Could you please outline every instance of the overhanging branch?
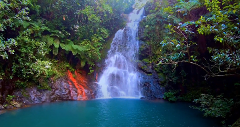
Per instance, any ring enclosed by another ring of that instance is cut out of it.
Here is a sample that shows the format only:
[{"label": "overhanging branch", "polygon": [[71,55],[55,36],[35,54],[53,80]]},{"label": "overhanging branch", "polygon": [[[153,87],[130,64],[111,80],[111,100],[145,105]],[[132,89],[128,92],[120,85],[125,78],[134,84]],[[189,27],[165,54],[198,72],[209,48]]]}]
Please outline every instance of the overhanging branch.
[{"label": "overhanging branch", "polygon": [[[168,63],[161,63],[159,64],[166,65],[175,65],[175,68],[172,70],[174,71],[179,63],[187,63],[197,66],[206,72],[206,75],[204,76],[206,81],[208,79],[211,77],[224,77],[235,76],[240,77],[240,74],[238,73],[232,73],[234,74],[227,73],[227,70],[225,74],[215,73],[212,72],[212,70],[208,70],[204,67],[196,63],[187,61],[180,61],[176,62],[172,61]],[[237,67],[236,70],[238,69]]]}]

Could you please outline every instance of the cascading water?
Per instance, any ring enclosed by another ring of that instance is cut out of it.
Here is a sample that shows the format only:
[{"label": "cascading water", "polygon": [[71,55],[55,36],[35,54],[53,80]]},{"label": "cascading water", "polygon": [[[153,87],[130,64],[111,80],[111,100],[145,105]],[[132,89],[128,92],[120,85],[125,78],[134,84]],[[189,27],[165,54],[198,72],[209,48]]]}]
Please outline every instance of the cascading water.
[{"label": "cascading water", "polygon": [[136,9],[130,14],[129,14],[127,26],[123,29],[121,29],[116,33],[114,38],[112,42],[110,50],[108,52],[108,57],[105,61],[106,67],[103,71],[103,73],[98,83],[99,85],[99,89],[97,97],[100,98],[110,98],[114,97],[127,98],[139,98],[141,95],[139,84],[140,84],[139,79],[139,73],[138,75],[136,60],[138,60],[138,55],[137,55],[139,47],[139,42],[137,39],[137,33],[140,20],[141,21],[144,10],[144,8],[140,9],[142,10],[136,10]]}]

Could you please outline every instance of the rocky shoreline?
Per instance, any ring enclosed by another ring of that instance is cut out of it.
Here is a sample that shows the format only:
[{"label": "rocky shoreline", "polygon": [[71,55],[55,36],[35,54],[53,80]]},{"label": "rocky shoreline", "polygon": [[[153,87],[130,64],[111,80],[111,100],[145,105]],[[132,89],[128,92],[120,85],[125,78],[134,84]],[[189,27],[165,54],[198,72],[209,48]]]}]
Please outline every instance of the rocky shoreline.
[{"label": "rocky shoreline", "polygon": [[[49,85],[51,89],[50,90],[46,90],[38,89],[37,86],[32,87],[24,89],[14,90],[12,95],[10,96],[13,96],[13,99],[7,102],[6,100],[3,104],[0,104],[0,110],[5,110],[21,108],[28,107],[32,105],[46,103],[61,101],[74,100],[82,100],[86,99],[86,98],[84,98],[78,93],[78,89],[75,87],[70,86],[67,80],[68,79],[64,77],[59,79],[54,82],[50,83]],[[94,97],[92,92],[86,89],[85,88],[85,92],[87,97],[87,99],[92,99]],[[2,95],[6,97],[8,95]],[[6,94],[9,92],[5,92]]]},{"label": "rocky shoreline", "polygon": [[[4,113],[6,109],[7,110],[12,110],[20,108],[29,107],[29,106],[38,104],[55,102],[60,101],[84,100],[90,100],[95,98],[97,87],[96,83],[90,82],[88,82],[89,89],[85,89],[86,97],[88,98],[85,98],[78,93],[78,89],[69,84],[69,79],[66,77],[62,77],[53,82],[53,81],[49,84],[50,90],[46,90],[40,89],[36,86],[24,89],[13,90],[13,93],[10,95],[13,96],[13,99],[9,101],[5,101],[4,103],[0,104],[0,114]],[[148,67],[143,63],[142,62],[138,62],[138,67],[140,75],[139,78],[141,79],[140,82],[140,86],[143,97],[139,99],[143,99],[148,100],[162,99],[165,91],[165,88],[160,85],[160,84],[162,80],[157,74],[157,73]],[[5,92],[1,94],[2,96],[7,97],[9,93],[7,89]],[[95,72],[98,73],[100,72]]]}]

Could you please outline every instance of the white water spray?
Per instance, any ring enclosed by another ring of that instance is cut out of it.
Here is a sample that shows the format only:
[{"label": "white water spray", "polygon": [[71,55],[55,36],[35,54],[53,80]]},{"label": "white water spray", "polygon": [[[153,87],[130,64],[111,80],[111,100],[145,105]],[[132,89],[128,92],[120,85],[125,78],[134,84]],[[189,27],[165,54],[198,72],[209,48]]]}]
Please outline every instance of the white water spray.
[{"label": "white water spray", "polygon": [[138,60],[138,56],[139,42],[137,39],[137,33],[140,20],[141,21],[144,10],[144,8],[140,9],[142,10],[135,10],[130,14],[129,14],[127,26],[123,29],[121,29],[116,33],[114,38],[112,42],[110,50],[108,52],[108,57],[105,61],[106,67],[103,71],[103,73],[98,83],[99,85],[99,89],[98,93],[97,98],[111,98],[115,97],[124,98],[139,98],[141,95],[139,84],[140,84],[139,75],[137,69],[136,60]]}]

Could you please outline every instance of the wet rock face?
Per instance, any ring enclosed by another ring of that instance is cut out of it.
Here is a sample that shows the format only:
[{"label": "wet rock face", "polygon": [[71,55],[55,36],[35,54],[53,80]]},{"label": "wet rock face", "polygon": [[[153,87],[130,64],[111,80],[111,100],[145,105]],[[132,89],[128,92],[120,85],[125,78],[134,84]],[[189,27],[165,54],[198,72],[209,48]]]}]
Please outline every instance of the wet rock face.
[{"label": "wet rock face", "polygon": [[16,100],[25,104],[36,104],[46,102],[50,102],[50,92],[52,91],[45,90],[47,91],[40,90],[42,91],[38,91],[36,87],[31,87],[33,88],[28,88],[25,90],[23,90],[15,91],[14,94],[16,98]]},{"label": "wet rock face", "polygon": [[144,73],[147,74],[152,74],[153,72],[151,68],[150,68],[142,62],[138,62],[137,65],[138,65],[138,69],[144,74]]},{"label": "wet rock face", "polygon": [[159,80],[161,80],[157,78],[153,75],[149,75],[142,73],[141,74],[141,82],[140,86],[141,85],[143,98],[141,99],[151,99],[149,100],[156,99],[162,99],[165,91],[165,88],[161,86],[160,87]]},{"label": "wet rock face", "polygon": [[141,81],[140,82],[141,92],[143,96],[142,99],[150,99],[148,100],[157,99],[162,99],[165,91],[165,88],[160,85],[160,83],[163,79],[160,78],[157,73],[147,66],[142,62],[139,62],[138,65],[140,72]]},{"label": "wet rock face", "polygon": [[[66,79],[62,78],[60,79],[59,79],[54,83],[50,84],[51,90],[41,90],[37,89],[37,87],[26,88],[25,90],[20,90],[14,91],[13,95],[15,95],[16,101],[21,102],[26,105],[33,104],[37,104],[47,102],[52,102],[64,100],[77,100],[80,98],[81,98],[77,91],[77,88],[74,87],[69,85]],[[90,91],[86,90],[85,91],[88,98],[89,99],[93,98],[91,97],[92,93]]]}]

